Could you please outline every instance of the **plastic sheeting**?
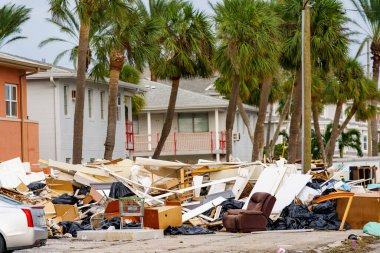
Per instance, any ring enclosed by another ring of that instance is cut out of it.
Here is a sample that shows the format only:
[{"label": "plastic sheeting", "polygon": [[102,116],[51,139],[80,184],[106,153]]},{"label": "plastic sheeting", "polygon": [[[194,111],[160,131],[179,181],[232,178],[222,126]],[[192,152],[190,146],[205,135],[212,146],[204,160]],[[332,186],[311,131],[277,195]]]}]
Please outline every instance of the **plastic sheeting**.
[{"label": "plastic sheeting", "polygon": [[[305,229],[328,230],[338,230],[341,222],[338,217],[335,207],[335,203],[332,201],[328,201],[321,203],[314,206],[311,213],[308,209],[306,205],[297,205],[293,203],[288,206],[284,208],[280,216],[277,220],[273,222],[269,222],[268,227],[269,230],[282,230]],[[345,225],[345,229],[351,229],[347,223]]]},{"label": "plastic sheeting", "polygon": [[209,234],[213,234],[216,233],[212,231],[207,229],[202,228],[198,226],[183,226],[173,227],[169,226],[168,228],[164,230],[164,234],[167,235],[190,235]]},{"label": "plastic sheeting", "polygon": [[363,228],[363,232],[370,235],[376,236],[380,236],[380,223],[374,222],[370,222],[366,224]]},{"label": "plastic sheeting", "polygon": [[110,198],[119,199],[117,198],[123,197],[134,196],[135,194],[128,188],[122,183],[120,182],[116,182],[112,183],[109,195]]}]

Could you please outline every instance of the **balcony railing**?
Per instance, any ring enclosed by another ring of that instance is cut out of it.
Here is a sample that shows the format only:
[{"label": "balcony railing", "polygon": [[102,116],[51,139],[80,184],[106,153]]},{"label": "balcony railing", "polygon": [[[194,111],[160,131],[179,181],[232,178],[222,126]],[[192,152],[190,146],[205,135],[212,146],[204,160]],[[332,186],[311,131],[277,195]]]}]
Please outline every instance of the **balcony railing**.
[{"label": "balcony railing", "polygon": [[[225,153],[225,132],[218,132],[219,138],[219,150],[216,150],[216,139],[215,132],[211,132],[189,133],[181,133],[175,132],[170,134],[167,139],[163,148],[162,152],[165,153],[174,155],[184,153],[191,153],[191,152],[204,154],[208,153],[213,154],[217,152],[221,153]],[[160,138],[160,133],[153,133],[149,139],[149,134],[134,134],[134,153],[144,153],[153,152],[157,146]]]}]

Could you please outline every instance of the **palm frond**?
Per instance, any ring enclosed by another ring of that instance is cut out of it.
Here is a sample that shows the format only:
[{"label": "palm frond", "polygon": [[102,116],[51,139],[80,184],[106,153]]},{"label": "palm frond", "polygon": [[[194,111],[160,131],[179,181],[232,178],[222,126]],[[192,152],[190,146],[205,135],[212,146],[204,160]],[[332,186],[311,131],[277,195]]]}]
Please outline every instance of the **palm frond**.
[{"label": "palm frond", "polygon": [[26,37],[18,35],[21,31],[21,27],[28,19],[29,21],[31,9],[27,8],[24,6],[18,6],[14,4],[7,4],[0,8],[0,48],[5,45],[15,41]]}]

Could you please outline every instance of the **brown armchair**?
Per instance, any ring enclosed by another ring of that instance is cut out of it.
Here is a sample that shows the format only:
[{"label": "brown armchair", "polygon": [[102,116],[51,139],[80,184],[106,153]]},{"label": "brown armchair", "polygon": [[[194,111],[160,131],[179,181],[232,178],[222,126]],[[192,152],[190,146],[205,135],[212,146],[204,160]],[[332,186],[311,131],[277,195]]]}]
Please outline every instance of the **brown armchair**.
[{"label": "brown armchair", "polygon": [[261,231],[266,230],[266,228],[270,214],[276,201],[276,198],[268,193],[258,192],[253,194],[248,205],[247,210],[239,209],[231,209],[226,211],[223,216],[223,225],[228,232],[241,232],[246,233],[256,231]]}]

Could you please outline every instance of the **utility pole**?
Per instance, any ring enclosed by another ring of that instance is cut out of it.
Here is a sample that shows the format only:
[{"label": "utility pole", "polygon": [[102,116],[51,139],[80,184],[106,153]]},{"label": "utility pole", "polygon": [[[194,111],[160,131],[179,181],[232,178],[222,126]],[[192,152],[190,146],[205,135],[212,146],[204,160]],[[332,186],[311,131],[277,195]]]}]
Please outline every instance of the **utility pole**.
[{"label": "utility pole", "polygon": [[311,37],[310,32],[310,0],[303,0],[302,21],[302,82],[302,96],[303,100],[302,111],[302,168],[304,173],[311,169],[311,68],[310,41]]},{"label": "utility pole", "polygon": [[[370,123],[370,119],[368,119],[367,122],[367,140],[368,156],[372,156],[372,135]],[[371,42],[367,41],[367,77],[368,79],[372,78],[370,76],[370,43]]]}]

